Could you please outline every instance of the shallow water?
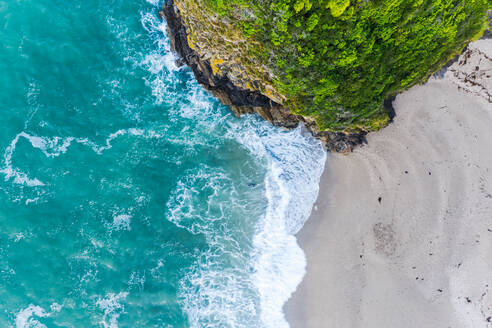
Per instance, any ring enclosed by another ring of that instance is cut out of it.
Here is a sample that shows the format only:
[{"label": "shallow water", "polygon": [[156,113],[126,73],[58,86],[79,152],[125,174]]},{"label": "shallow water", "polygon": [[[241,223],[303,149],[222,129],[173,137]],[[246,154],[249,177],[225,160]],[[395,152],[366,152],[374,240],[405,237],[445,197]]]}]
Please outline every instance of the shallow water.
[{"label": "shallow water", "polygon": [[59,1],[55,0],[0,1],[0,112],[0,327],[287,327],[281,307],[301,280],[305,269],[305,258],[293,235],[308,217],[317,194],[325,155],[319,142],[297,130],[288,132],[271,126],[255,116],[236,118],[198,85],[187,68],[178,68],[170,51],[165,25],[156,15],[161,3],[140,1]]}]

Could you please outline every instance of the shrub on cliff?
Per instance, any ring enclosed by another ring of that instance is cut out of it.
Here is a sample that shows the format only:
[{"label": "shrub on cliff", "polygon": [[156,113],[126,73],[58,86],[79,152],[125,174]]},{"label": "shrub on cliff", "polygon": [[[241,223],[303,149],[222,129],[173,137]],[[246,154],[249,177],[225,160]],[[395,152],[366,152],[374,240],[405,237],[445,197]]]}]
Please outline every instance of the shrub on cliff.
[{"label": "shrub on cliff", "polygon": [[257,41],[261,46],[252,47],[251,56],[260,57],[276,74],[275,87],[288,98],[286,106],[294,113],[315,118],[320,130],[374,130],[386,125],[387,115],[382,105],[385,98],[414,84],[420,82],[463,48],[466,42],[485,29],[487,0],[204,0],[207,6],[221,16],[230,20],[248,37]]}]

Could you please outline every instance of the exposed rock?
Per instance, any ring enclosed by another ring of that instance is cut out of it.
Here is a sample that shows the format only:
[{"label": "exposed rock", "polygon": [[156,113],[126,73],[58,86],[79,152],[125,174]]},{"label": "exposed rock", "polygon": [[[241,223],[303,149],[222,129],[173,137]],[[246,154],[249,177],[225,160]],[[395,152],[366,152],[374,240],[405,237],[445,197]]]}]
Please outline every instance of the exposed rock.
[{"label": "exposed rock", "polygon": [[171,47],[192,70],[198,82],[213,93],[223,104],[229,106],[238,117],[244,114],[256,112],[263,118],[274,125],[284,127],[289,129],[297,127],[301,122],[315,137],[320,139],[326,146],[330,150],[338,152],[349,152],[356,146],[365,142],[365,132],[349,134],[341,132],[319,131],[314,120],[290,113],[281,103],[281,97],[267,85],[256,88],[248,88],[242,87],[249,83],[229,74],[230,70],[222,62],[218,69],[216,62],[211,63],[211,55],[204,49],[200,49],[200,53],[196,50],[191,48],[189,42],[189,36],[179,10],[172,0],[164,3],[163,9],[159,14],[167,19],[169,36],[171,41]]},{"label": "exposed rock", "polygon": [[484,98],[488,101],[492,103],[492,44],[487,40],[480,40],[470,44],[462,55],[459,60],[449,67],[447,75],[449,74],[448,78],[455,83],[461,88],[466,91]]}]

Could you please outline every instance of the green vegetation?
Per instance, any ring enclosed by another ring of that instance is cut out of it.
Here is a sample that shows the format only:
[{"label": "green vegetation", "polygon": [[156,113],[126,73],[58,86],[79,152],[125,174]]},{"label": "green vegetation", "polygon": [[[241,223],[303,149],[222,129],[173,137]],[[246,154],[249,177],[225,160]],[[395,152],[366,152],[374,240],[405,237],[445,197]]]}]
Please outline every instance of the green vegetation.
[{"label": "green vegetation", "polygon": [[385,125],[388,119],[382,104],[386,97],[420,82],[436,70],[464,47],[468,41],[484,30],[488,0],[203,0],[207,7],[233,23],[247,37],[256,41],[249,51],[251,56],[255,56],[275,72],[277,77],[274,83],[275,88],[287,97],[286,106],[294,113],[315,118],[319,128],[339,131],[376,130]]}]

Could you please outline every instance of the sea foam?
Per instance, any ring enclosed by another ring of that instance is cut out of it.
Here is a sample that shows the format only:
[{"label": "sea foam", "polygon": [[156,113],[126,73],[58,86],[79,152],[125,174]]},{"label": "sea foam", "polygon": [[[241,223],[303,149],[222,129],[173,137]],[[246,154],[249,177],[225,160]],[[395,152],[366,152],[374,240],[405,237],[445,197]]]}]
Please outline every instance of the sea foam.
[{"label": "sea foam", "polygon": [[118,294],[111,293],[107,294],[105,298],[100,298],[96,301],[96,305],[104,312],[103,319],[100,324],[105,328],[118,328],[118,319],[124,311],[124,307],[121,303],[121,301],[125,300],[128,295],[128,292],[121,292]]},{"label": "sea foam", "polygon": [[39,319],[49,317],[53,314],[60,311],[62,307],[59,303],[54,303],[50,306],[51,312],[47,312],[44,308],[32,304],[18,312],[15,319],[15,328],[46,328],[47,326],[40,322]]},{"label": "sea foam", "polygon": [[23,131],[16,135],[4,152],[3,159],[3,164],[0,168],[0,173],[4,174],[5,182],[12,179],[13,183],[23,185],[30,187],[42,187],[46,185],[45,183],[36,178],[29,177],[27,173],[21,171],[13,166],[13,158],[17,145],[21,139],[27,140],[34,149],[39,149],[47,158],[54,158],[66,153],[69,148],[74,142],[91,148],[96,153],[100,155],[104,152],[112,148],[112,142],[119,137],[126,136],[138,137],[148,139],[157,139],[163,137],[158,131],[150,130],[144,130],[136,128],[131,128],[127,129],[121,129],[111,134],[107,137],[102,145],[88,139],[89,138],[71,137],[63,137],[55,136],[51,137],[31,135]]},{"label": "sea foam", "polygon": [[[264,197],[267,204],[263,214],[256,218],[257,222],[250,249],[244,255],[227,229],[230,212],[224,208],[230,206],[242,206],[238,200],[235,204],[233,184],[226,173],[204,167],[198,172],[192,172],[183,180],[179,182],[167,206],[170,221],[194,234],[202,234],[211,248],[202,254],[198,261],[181,281],[179,295],[191,327],[257,327],[280,328],[289,327],[281,308],[295,290],[305,273],[306,259],[294,236],[309,217],[319,189],[318,185],[324,166],[326,155],[320,142],[310,136],[305,136],[300,127],[289,132],[275,127],[250,114],[239,121],[230,120],[211,105],[216,101],[203,90],[188,71],[187,94],[185,101],[174,107],[176,116],[195,120],[197,124],[208,124],[210,133],[218,126],[227,125],[228,131],[226,137],[237,142],[267,167],[264,182]],[[143,13],[141,23],[154,38],[157,49],[140,63],[155,76],[148,84],[152,89],[157,103],[178,104],[176,93],[177,74],[182,74],[182,70],[175,65],[176,57],[171,53],[165,26],[153,13]],[[236,266],[224,267],[225,257],[232,258]],[[199,137],[195,136],[188,143],[199,143]],[[204,197],[208,201],[203,205]]]},{"label": "sea foam", "polygon": [[265,195],[268,201],[268,206],[264,216],[257,225],[257,232],[254,238],[254,250],[252,256],[252,264],[255,268],[254,277],[255,285],[260,294],[261,306],[261,317],[264,327],[273,328],[288,327],[282,309],[284,304],[295,290],[305,274],[306,261],[304,253],[298,245],[294,234],[298,232],[310,215],[319,190],[319,182],[324,166],[326,155],[319,141],[309,136],[303,136],[300,127],[287,133],[261,124],[256,130],[256,135],[252,135],[250,130],[241,130],[246,132],[237,135],[239,141],[248,148],[259,156],[265,157],[268,162],[268,173],[265,178]]}]

